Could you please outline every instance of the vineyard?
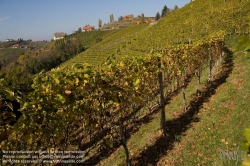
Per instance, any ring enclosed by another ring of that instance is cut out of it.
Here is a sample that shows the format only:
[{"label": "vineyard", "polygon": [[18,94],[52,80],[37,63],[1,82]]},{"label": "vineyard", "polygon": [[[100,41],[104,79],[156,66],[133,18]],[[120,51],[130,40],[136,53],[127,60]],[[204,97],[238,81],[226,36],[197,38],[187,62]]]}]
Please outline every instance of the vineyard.
[{"label": "vineyard", "polygon": [[188,6],[174,12],[169,15],[167,19],[164,19],[157,24],[138,34],[127,46],[128,49],[145,52],[155,49],[162,50],[170,46],[181,44],[194,43],[202,39],[219,30],[226,30],[227,34],[240,34],[249,33],[250,30],[249,25],[249,15],[245,14],[249,12],[249,8],[243,7],[249,5],[247,1],[229,1],[218,0],[214,1],[199,1],[190,3]]},{"label": "vineyard", "polygon": [[[95,65],[99,65],[106,60],[107,56],[113,54],[119,57],[123,55],[142,55],[151,51],[152,49],[157,50],[163,50],[175,45],[195,43],[204,38],[208,37],[211,33],[215,33],[219,30],[225,30],[228,35],[237,34],[248,34],[250,30],[249,27],[249,16],[245,13],[249,13],[249,8],[243,7],[248,5],[248,1],[229,1],[218,0],[214,1],[208,1],[204,2],[200,1],[190,3],[188,6],[169,14],[167,19],[164,19],[152,27],[147,24],[143,24],[126,28],[114,34],[110,33],[110,36],[104,41],[99,43],[84,53],[78,55],[75,59],[69,60],[69,66],[75,63],[80,63],[84,62]],[[201,17],[197,17],[197,13],[201,13]]]},{"label": "vineyard", "polygon": [[135,26],[131,26],[127,28],[119,30],[113,30],[111,31],[115,33],[112,33],[108,31],[104,31],[105,33],[109,32],[109,36],[104,39],[100,42],[94,45],[90,48],[84,52],[78,55],[74,58],[63,64],[62,66],[70,66],[74,64],[88,63],[91,64],[96,65],[100,65],[107,59],[109,55],[119,55],[119,54],[126,43],[138,32],[148,26],[148,24],[140,24],[142,25]]},{"label": "vineyard", "polygon": [[[3,112],[0,130],[0,149],[9,150],[28,150],[32,151],[43,150],[79,150],[85,152],[85,165],[93,165],[100,164],[101,159],[110,157],[121,145],[125,153],[123,161],[127,165],[142,165],[141,160],[146,160],[151,164],[156,161],[151,161],[149,156],[134,156],[130,153],[131,147],[126,143],[142,126],[141,121],[158,111],[160,139],[167,143],[171,137],[171,132],[167,129],[169,124],[166,118],[169,97],[170,98],[178,94],[181,105],[179,109],[184,113],[189,113],[194,107],[201,108],[189,102],[187,88],[190,82],[195,82],[194,94],[203,103],[203,95],[211,97],[212,92],[203,90],[204,87],[210,88],[215,85],[216,80],[226,79],[232,71],[231,64],[231,46],[227,43],[229,38],[235,38],[236,35],[249,34],[249,22],[250,4],[248,0],[234,1],[215,0],[207,1],[197,0],[173,12],[153,26],[146,24],[131,26],[122,30],[89,32],[71,36],[65,39],[70,40],[76,37],[84,46],[93,45],[91,47],[47,73],[43,72],[39,73],[33,81],[33,91],[25,95],[10,89],[4,79],[0,79],[0,91],[6,99],[5,104],[1,101],[0,108],[17,111],[12,103],[6,101],[19,101],[21,114],[18,118],[10,111]],[[187,121],[191,121],[195,112],[186,115]],[[176,123],[180,126],[191,122],[184,122],[180,120]],[[195,161],[195,164],[208,164],[201,161]],[[65,41],[64,40],[55,41],[55,45]],[[207,160],[211,165],[211,160]]]}]

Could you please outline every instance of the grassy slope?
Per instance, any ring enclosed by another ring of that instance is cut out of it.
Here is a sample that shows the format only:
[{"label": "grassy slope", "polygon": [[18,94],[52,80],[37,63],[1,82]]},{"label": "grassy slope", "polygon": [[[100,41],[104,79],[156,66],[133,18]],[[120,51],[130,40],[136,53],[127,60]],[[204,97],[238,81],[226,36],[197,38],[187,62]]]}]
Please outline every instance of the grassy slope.
[{"label": "grassy slope", "polygon": [[3,58],[9,55],[14,55],[19,56],[21,52],[26,52],[26,49],[20,48],[7,48],[5,49],[0,49],[0,58]]},{"label": "grassy slope", "polygon": [[25,43],[28,45],[32,45],[34,47],[42,47],[48,45],[48,43],[44,42],[29,42]]},{"label": "grassy slope", "polygon": [[216,89],[216,95],[212,95],[209,101],[205,102],[197,115],[199,122],[190,125],[194,126],[181,135],[183,136],[180,142],[176,142],[173,150],[160,160],[159,165],[195,165],[199,164],[206,165],[231,165],[240,164],[240,160],[239,162],[231,160],[223,161],[220,157],[220,152],[226,150],[233,151],[237,151],[237,147],[239,146],[239,152],[242,141],[244,140],[243,133],[244,128],[250,126],[250,119],[248,98],[250,97],[250,86],[249,82],[250,74],[250,54],[238,53],[233,55],[233,71],[226,80],[226,82]]},{"label": "grassy slope", "polygon": [[[157,137],[161,136],[160,129],[160,113],[158,109],[158,112],[149,117],[148,116],[148,121],[143,122],[143,124],[140,128],[138,132],[137,132],[133,135],[131,137],[128,141],[128,147],[132,156],[133,159],[134,157],[134,164],[142,164],[144,159],[145,160],[150,158],[157,158],[157,151],[156,153],[152,152],[153,157],[148,155],[142,156],[138,155],[144,152],[150,145],[156,141],[157,141]],[[166,107],[166,117],[167,121],[171,121],[173,119],[177,118],[179,114],[183,113],[182,108],[183,105],[182,100],[182,95],[183,94],[179,93],[177,95],[172,98],[169,102]],[[124,149],[121,146],[111,157],[102,161],[100,165],[124,165],[125,159]],[[186,90],[187,103],[188,101],[189,103],[191,97],[196,91],[197,84],[197,80],[193,79],[189,84]],[[207,70],[202,76],[201,82],[203,85],[206,81],[207,77]],[[141,160],[141,162],[137,163],[136,159]]]},{"label": "grassy slope", "polygon": [[109,31],[91,31],[83,32],[75,34],[70,35],[65,39],[70,38],[75,38],[79,40],[84,47],[89,47],[95,44],[96,44],[96,40],[97,38],[101,39],[105,39],[107,37],[111,34],[115,33],[118,30],[111,30]]},{"label": "grassy slope", "polygon": [[[200,164],[209,165],[223,165],[219,155],[221,150],[236,150],[237,146],[240,146],[243,139],[243,129],[250,125],[248,109],[250,105],[246,102],[250,95],[250,86],[248,82],[250,74],[250,67],[249,63],[250,54],[246,55],[242,54],[234,54],[232,62],[224,70],[223,75],[218,75],[213,83],[209,86],[203,86],[203,96],[196,102],[198,98],[192,97],[196,90],[197,80],[193,79],[187,87],[187,97],[191,106],[187,114],[182,111],[182,100],[181,93],[174,97],[166,107],[167,118],[168,122],[168,133],[170,133],[166,141],[160,137],[159,129],[160,119],[160,113],[155,114],[149,118],[150,120],[143,125],[128,141],[128,145],[131,155],[132,160],[135,165],[156,165],[157,161],[159,165],[196,165]],[[121,146],[112,156],[102,161],[100,165],[124,165],[125,159],[125,155]],[[202,78],[204,84],[206,82],[207,74],[205,71]],[[232,161],[228,161],[225,165],[236,164]],[[188,114],[190,117],[186,118]],[[198,105],[197,109],[195,105]]]}]

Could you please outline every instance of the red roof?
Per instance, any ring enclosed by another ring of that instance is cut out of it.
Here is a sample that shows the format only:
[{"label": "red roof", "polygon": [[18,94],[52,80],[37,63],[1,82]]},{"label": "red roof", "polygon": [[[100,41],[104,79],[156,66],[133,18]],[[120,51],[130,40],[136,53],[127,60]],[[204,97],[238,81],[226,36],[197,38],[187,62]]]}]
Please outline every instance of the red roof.
[{"label": "red roof", "polygon": [[133,14],[129,14],[131,15],[126,15],[122,18],[126,18],[124,19],[128,18],[132,18],[133,16]]},{"label": "red roof", "polygon": [[96,28],[93,26],[86,26],[82,28],[84,29],[83,30],[87,31],[88,30],[92,30]]}]

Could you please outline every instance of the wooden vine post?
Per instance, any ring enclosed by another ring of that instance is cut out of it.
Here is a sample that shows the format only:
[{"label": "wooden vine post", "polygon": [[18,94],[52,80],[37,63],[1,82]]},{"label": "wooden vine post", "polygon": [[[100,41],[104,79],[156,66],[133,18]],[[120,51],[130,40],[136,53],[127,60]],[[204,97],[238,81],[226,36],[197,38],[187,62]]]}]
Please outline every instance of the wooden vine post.
[{"label": "wooden vine post", "polygon": [[127,145],[126,136],[126,128],[124,128],[122,121],[121,123],[120,121],[119,126],[121,137],[121,143],[125,151],[126,157],[126,166],[132,166],[129,156],[129,153]]},{"label": "wooden vine post", "polygon": [[208,78],[208,82],[210,82],[212,77],[212,71],[213,65],[212,67],[213,63],[212,65],[213,56],[212,58],[213,54],[212,56],[213,52],[212,54],[212,49],[210,49],[209,54],[209,71]]},{"label": "wooden vine post", "polygon": [[163,136],[166,137],[166,124],[165,109],[164,93],[163,81],[163,77],[161,69],[161,59],[162,58],[158,57],[158,67],[159,69],[158,76],[160,88],[160,92],[161,106],[161,127]]}]

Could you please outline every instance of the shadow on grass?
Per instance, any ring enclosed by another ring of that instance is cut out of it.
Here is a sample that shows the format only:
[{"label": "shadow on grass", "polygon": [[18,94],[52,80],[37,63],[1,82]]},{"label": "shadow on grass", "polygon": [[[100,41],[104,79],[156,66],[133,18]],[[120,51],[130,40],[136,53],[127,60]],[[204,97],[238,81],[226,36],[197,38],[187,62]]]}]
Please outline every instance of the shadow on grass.
[{"label": "shadow on grass", "polygon": [[[146,114],[146,115],[139,119],[134,120],[132,125],[126,127],[126,138],[127,140],[135,133],[139,130],[141,126],[150,122],[154,119],[154,115],[155,115],[159,112],[160,106],[157,104],[152,107],[150,113]],[[102,149],[99,153],[97,153],[85,161],[84,165],[95,165],[99,163],[101,159],[107,158],[118,148],[122,145],[118,142],[113,144],[113,148]],[[171,93],[171,95],[167,96],[165,99],[165,103],[168,104],[172,97],[178,94],[178,93],[181,88],[179,88]]]},{"label": "shadow on grass", "polygon": [[[139,118],[133,120],[133,114],[130,115],[123,120],[127,120],[126,121],[130,120],[132,121],[131,125],[127,126],[126,127],[126,138],[127,140],[135,133],[139,130],[141,126],[150,122],[155,118],[154,116],[158,113],[160,109],[160,105],[157,103],[150,108],[150,112]],[[85,161],[84,165],[95,165],[99,163],[101,159],[107,158],[118,148],[121,146],[121,143],[117,142],[113,144],[113,148],[101,149],[100,152],[98,152]],[[182,86],[174,90],[169,94],[165,96],[165,104],[167,105],[173,97],[177,95],[182,88]],[[187,82],[190,82],[192,77],[193,76],[189,76],[188,78],[187,76]],[[136,113],[138,113],[142,107],[140,107],[136,109]]]},{"label": "shadow on grass", "polygon": [[223,63],[222,70],[224,70],[214,77],[213,81],[207,83],[200,96],[196,96],[191,100],[186,112],[181,115],[177,118],[170,121],[167,121],[167,131],[168,135],[167,138],[161,137],[158,138],[156,142],[152,145],[147,147],[147,149],[143,151],[138,155],[134,157],[132,157],[132,161],[133,165],[153,165],[158,162],[161,157],[167,154],[167,151],[172,150],[174,145],[174,141],[180,141],[176,138],[187,130],[192,122],[197,122],[200,120],[194,116],[199,112],[199,111],[202,106],[204,102],[208,101],[211,96],[216,92],[215,90],[221,85],[226,82],[226,80],[232,72],[234,64],[233,65],[232,56],[232,52],[229,52],[231,51],[227,49],[223,51],[227,52],[226,53],[225,62]]}]

